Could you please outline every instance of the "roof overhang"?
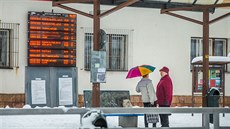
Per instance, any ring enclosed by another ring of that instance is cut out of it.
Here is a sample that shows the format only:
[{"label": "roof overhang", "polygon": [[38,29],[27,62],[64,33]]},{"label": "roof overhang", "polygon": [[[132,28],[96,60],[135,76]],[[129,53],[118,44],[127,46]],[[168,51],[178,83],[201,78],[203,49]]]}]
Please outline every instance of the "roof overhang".
[{"label": "roof overhang", "polygon": [[[170,8],[187,7],[191,7],[195,5],[213,5],[217,4],[230,3],[230,0],[138,0],[140,1],[128,6],[135,7],[152,8],[166,9]],[[93,4],[93,0],[52,0],[54,4],[59,4],[76,3],[84,3]],[[103,5],[118,5],[127,1],[129,0],[100,0],[100,4]]]}]

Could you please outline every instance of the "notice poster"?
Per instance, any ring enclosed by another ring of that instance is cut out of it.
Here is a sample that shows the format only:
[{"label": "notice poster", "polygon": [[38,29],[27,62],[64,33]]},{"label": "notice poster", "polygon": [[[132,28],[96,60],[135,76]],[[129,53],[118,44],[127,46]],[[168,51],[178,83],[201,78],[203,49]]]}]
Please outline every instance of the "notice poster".
[{"label": "notice poster", "polygon": [[221,71],[220,70],[216,70],[216,78],[219,79],[221,78]]},{"label": "notice poster", "polygon": [[217,87],[221,87],[221,82],[218,78],[218,80],[216,80],[216,85]]},{"label": "notice poster", "polygon": [[45,84],[45,80],[31,80],[31,90],[32,104],[46,104],[46,91]]},{"label": "notice poster", "polygon": [[216,77],[216,70],[210,70],[211,72],[211,79],[215,79]]},{"label": "notice poster", "polygon": [[97,82],[101,83],[105,83],[106,82],[105,77],[105,73],[97,73]]},{"label": "notice poster", "polygon": [[210,80],[210,86],[211,88],[216,86],[216,80]]},{"label": "notice poster", "polygon": [[72,84],[72,78],[59,78],[59,105],[72,105],[73,103],[73,99]]}]

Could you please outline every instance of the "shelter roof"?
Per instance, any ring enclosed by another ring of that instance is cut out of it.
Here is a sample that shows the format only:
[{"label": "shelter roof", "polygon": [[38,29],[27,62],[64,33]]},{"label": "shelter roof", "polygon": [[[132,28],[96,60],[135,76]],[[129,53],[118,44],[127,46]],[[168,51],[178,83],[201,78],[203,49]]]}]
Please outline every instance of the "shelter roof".
[{"label": "shelter roof", "polygon": [[[208,5],[217,4],[230,3],[230,0],[139,0],[139,1],[129,6],[137,7],[154,8],[161,8],[161,9],[181,7],[191,7],[195,5]],[[118,5],[124,2],[129,1],[127,0],[100,0],[100,3],[103,5]],[[76,3],[93,3],[93,0],[52,0],[53,2]]]},{"label": "shelter roof", "polygon": [[[230,0],[136,0],[138,1],[128,6],[134,7],[149,8],[169,9],[184,7],[192,7],[195,5],[199,6],[210,5],[208,6],[212,5],[228,3],[230,4]],[[58,4],[78,3],[80,3],[93,4],[93,0],[46,0],[49,1],[53,1],[53,3]],[[100,4],[103,5],[119,5],[123,3],[132,0],[100,0]],[[210,8],[209,11],[213,13],[215,10],[215,8]],[[194,11],[200,11],[199,9],[197,10],[191,10]]]},{"label": "shelter roof", "polygon": [[[194,5],[208,5],[217,4],[230,3],[230,0],[140,0],[140,1],[135,3],[129,6],[138,7],[155,8],[168,8],[185,7],[190,7]],[[110,5],[116,5],[126,1],[128,0],[101,0],[101,4]]]}]

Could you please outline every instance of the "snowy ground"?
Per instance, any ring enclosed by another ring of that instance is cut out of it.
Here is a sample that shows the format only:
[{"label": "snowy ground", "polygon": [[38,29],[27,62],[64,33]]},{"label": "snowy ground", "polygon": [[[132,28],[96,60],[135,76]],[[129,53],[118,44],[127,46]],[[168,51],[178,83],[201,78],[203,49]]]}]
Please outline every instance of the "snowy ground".
[{"label": "snowy ground", "polygon": [[[3,116],[0,115],[0,129],[77,129],[81,127],[80,122],[80,115],[33,115]],[[194,126],[198,127],[201,126],[201,114],[194,114],[194,117],[190,114],[172,114],[170,117],[170,126],[173,127],[190,127]],[[118,124],[118,117],[114,116],[110,116],[112,117],[107,117],[108,125],[110,128],[114,128],[119,127]],[[230,126],[230,114],[225,114],[225,117],[223,117],[223,114],[220,114],[220,125],[223,126]],[[143,116],[139,116],[138,119],[138,127],[144,127],[143,118]],[[160,124],[158,122],[157,127],[160,127]]]}]

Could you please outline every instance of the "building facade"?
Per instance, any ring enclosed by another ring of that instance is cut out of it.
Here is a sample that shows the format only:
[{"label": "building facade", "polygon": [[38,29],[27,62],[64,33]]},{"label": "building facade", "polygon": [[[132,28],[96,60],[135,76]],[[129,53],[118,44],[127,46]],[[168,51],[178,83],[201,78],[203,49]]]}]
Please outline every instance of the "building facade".
[{"label": "building facade", "polygon": [[[192,42],[194,38],[198,40],[202,35],[202,26],[160,13],[160,9],[146,8],[126,7],[101,19],[101,27],[107,34],[108,45],[106,45],[107,55],[107,62],[106,83],[101,83],[101,90],[129,90],[132,96],[131,99],[135,105],[139,105],[141,101],[135,90],[136,85],[140,78],[126,79],[127,71],[131,68],[138,65],[147,64],[153,65],[157,69],[149,75],[153,82],[155,88],[160,78],[159,69],[164,66],[169,67],[174,86],[173,92],[174,96],[174,105],[183,106],[190,106],[192,91],[191,53],[192,49]],[[0,106],[12,105],[16,107],[21,107],[25,101],[25,68],[27,65],[28,19],[28,11],[63,13],[73,13],[56,7],[52,7],[52,2],[25,0],[16,1],[14,0],[4,0],[0,2],[0,24],[7,23],[15,25],[14,30],[18,32],[18,36],[13,38],[15,44],[12,52],[14,53],[7,62],[3,57],[10,56],[2,54],[0,73],[0,96],[1,94]],[[77,29],[76,66],[78,70],[77,76],[78,80],[77,85],[80,105],[82,105],[82,98],[83,90],[92,90],[92,83],[90,83],[90,73],[89,69],[90,59],[89,54],[92,48],[92,34],[93,20],[77,14]],[[221,46],[221,52],[225,57],[230,51],[230,42],[228,41],[230,37],[230,18],[228,17],[218,22],[210,25],[210,38],[217,39],[221,39],[224,45]],[[230,73],[225,73],[225,86],[226,104],[230,106]],[[72,7],[82,11],[92,13],[93,7],[89,4],[71,4]],[[202,14],[199,12],[180,11],[179,13],[202,21]],[[210,14],[211,19],[219,16],[228,12],[228,9],[217,9],[214,14]],[[10,33],[1,29],[2,40]],[[101,10],[107,10],[113,6],[102,6]],[[215,50],[214,45],[210,45],[211,49]],[[226,71],[230,72],[230,67]],[[2,46],[2,49],[7,49]],[[202,101],[200,99],[196,101]],[[200,104],[202,102],[196,102]]]}]

